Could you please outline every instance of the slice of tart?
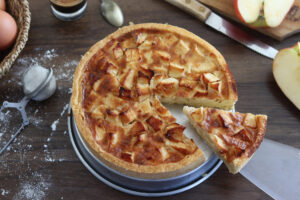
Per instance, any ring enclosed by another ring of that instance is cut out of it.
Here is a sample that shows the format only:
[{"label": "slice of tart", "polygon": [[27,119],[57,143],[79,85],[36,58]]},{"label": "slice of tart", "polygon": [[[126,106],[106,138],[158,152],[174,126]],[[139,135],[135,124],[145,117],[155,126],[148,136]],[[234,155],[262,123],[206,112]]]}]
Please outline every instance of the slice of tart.
[{"label": "slice of tart", "polygon": [[230,172],[234,174],[240,171],[245,164],[249,161],[254,153],[260,145],[264,137],[267,124],[267,115],[256,115],[249,113],[242,113],[226,111],[212,108],[207,108],[201,107],[197,109],[192,107],[184,106],[183,110],[198,133],[224,162],[228,168]]},{"label": "slice of tart", "polygon": [[205,161],[203,153],[194,142],[183,134],[184,127],[176,123],[176,120],[160,102],[187,104],[197,106],[202,105],[228,109],[232,108],[237,100],[236,84],[222,55],[211,45],[197,36],[183,29],[169,25],[149,23],[123,27],[97,43],[83,56],[76,70],[73,82],[73,92],[71,100],[71,105],[75,120],[81,135],[93,150],[102,158],[124,169],[144,173],[156,173],[167,172],[181,169],[195,161]]}]

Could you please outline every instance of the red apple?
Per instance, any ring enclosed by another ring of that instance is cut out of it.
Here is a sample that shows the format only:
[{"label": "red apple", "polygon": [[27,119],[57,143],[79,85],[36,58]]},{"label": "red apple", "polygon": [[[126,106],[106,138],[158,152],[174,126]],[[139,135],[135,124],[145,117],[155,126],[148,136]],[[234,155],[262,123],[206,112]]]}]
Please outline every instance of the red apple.
[{"label": "red apple", "polygon": [[300,42],[299,42],[294,45],[294,46],[280,50],[276,56],[273,62],[273,74],[276,81],[278,85],[282,91],[295,106],[300,110]]},{"label": "red apple", "polygon": [[292,6],[294,2],[294,0],[234,0],[235,10],[237,15],[239,19],[245,23],[246,23],[253,27],[275,27],[279,25],[283,20]]}]

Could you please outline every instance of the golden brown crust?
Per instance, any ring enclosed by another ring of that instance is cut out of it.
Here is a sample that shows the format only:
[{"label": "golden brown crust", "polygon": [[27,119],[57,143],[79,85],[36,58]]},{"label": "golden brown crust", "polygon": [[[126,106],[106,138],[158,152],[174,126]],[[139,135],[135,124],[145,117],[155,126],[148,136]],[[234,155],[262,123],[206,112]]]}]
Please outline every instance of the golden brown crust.
[{"label": "golden brown crust", "polygon": [[[104,137],[98,133],[102,130],[95,130],[95,124],[100,123],[100,128],[111,129],[112,133],[110,140],[113,142],[114,131],[120,132],[120,136],[126,134],[122,128],[113,126],[113,122],[109,123],[109,117],[118,118],[114,116],[120,115],[119,122],[126,126],[131,123],[138,117],[137,108],[133,106],[119,113],[115,113],[116,110],[90,105],[90,101],[85,101],[85,98],[90,98],[92,92],[95,93],[92,104],[101,105],[102,101],[96,95],[104,96],[110,93],[118,93],[122,105],[123,102],[127,103],[133,97],[128,92],[133,81],[135,81],[135,72],[129,68],[116,82],[114,76],[108,75],[103,75],[97,89],[94,88],[96,79],[93,83],[92,89],[86,84],[90,81],[85,79],[91,74],[88,67],[92,65],[91,62],[96,61],[104,55],[108,56],[106,50],[111,42],[123,37],[138,30],[148,30],[161,31],[182,36],[186,39],[189,39],[209,52],[209,57],[215,64],[219,74],[212,74],[208,72],[204,74],[202,79],[213,90],[220,91],[220,97],[210,96],[210,98],[198,101],[186,100],[185,91],[176,94],[177,100],[167,94],[159,96],[162,101],[174,103],[188,103],[194,105],[206,104],[226,109],[230,109],[237,100],[237,95],[234,81],[223,57],[216,49],[206,42],[195,35],[181,28],[163,24],[154,24],[150,23],[124,27],[95,44],[91,48],[82,58],[76,70],[73,82],[73,94],[71,100],[72,109],[76,123],[81,134],[90,147],[107,160],[119,166],[132,171],[147,173],[154,173],[171,171],[180,169],[194,161],[200,159],[204,161],[204,157],[202,151],[197,148],[193,150],[195,144],[191,143],[181,135],[183,130],[179,131],[180,141],[183,141],[184,148],[188,148],[187,143],[191,146],[188,151],[178,148],[177,149],[184,157],[171,163],[171,161],[158,163],[154,165],[142,163],[134,163],[125,160],[130,154],[118,157],[114,154],[104,149],[103,144],[98,142],[97,137]],[[150,131],[150,129],[157,132],[175,122],[173,117],[168,113],[162,105],[158,102],[158,109],[154,110],[155,116],[144,121],[141,126],[148,126],[145,128],[138,127],[142,130]],[[152,79],[148,84],[157,84],[154,90],[171,91],[169,87],[170,83],[176,82],[177,74],[182,72],[181,66],[169,64],[168,71],[174,78],[167,78],[160,82],[155,82],[155,78],[160,79],[159,75]],[[127,48],[121,52],[118,48],[112,50],[115,57],[126,53],[126,64],[132,64],[137,55],[134,48]],[[151,98],[151,104],[155,104],[156,100],[149,96],[150,95],[147,87],[137,87],[137,94],[144,98],[136,100],[142,102],[147,98]],[[186,80],[180,79],[180,84],[189,89],[193,87],[194,83]],[[167,59],[168,55],[163,52],[158,52],[162,60]],[[165,136],[164,140],[170,142],[173,138]],[[213,79],[220,75],[222,82]],[[107,119],[98,121],[101,114],[101,120],[105,115]],[[161,126],[157,123],[156,118],[162,122]],[[97,112],[98,117],[90,116]],[[149,77],[149,70],[144,73]],[[107,67],[107,71],[113,69]],[[142,82],[148,79],[141,79]],[[119,89],[119,82],[122,86]],[[158,95],[162,92],[156,92]]]},{"label": "golden brown crust", "polygon": [[183,110],[188,117],[190,121],[200,135],[223,161],[227,166],[230,172],[234,174],[240,171],[245,164],[250,160],[254,153],[260,145],[264,137],[267,124],[267,115],[254,115],[250,113],[245,114],[236,112],[232,113],[228,111],[202,107],[198,109],[185,106]]}]

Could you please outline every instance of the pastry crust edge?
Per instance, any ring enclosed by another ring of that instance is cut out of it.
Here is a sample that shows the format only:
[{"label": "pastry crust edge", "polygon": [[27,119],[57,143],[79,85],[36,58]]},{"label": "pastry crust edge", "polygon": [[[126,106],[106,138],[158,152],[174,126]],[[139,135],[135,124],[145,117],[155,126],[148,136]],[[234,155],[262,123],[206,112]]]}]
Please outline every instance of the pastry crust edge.
[{"label": "pastry crust edge", "polygon": [[80,86],[82,81],[84,68],[94,54],[98,52],[102,48],[111,40],[129,32],[142,28],[151,29],[167,30],[192,39],[198,42],[203,46],[207,48],[208,51],[212,52],[218,61],[227,78],[228,98],[236,103],[237,97],[236,85],[234,80],[222,55],[210,44],[194,34],[182,28],[165,24],[147,23],[145,24],[141,24],[126,26],[119,29],[115,32],[109,35],[92,46],[85,54],[80,61],[76,69],[73,81],[73,87],[71,101],[71,105],[74,118],[81,135],[84,139],[91,147],[94,150],[98,153],[105,159],[115,165],[126,169],[127,170],[143,173],[155,173],[168,172],[180,169],[195,161],[200,161],[202,164],[205,160],[204,153],[198,148],[193,154],[185,156],[185,158],[175,163],[166,163],[155,165],[140,165],[124,161],[102,150],[95,141],[89,129],[86,125],[84,113],[81,105],[83,92]]},{"label": "pastry crust edge", "polygon": [[197,132],[213,150],[224,163],[227,167],[228,168],[230,173],[235,174],[239,172],[250,160],[254,154],[255,152],[259,147],[263,140],[266,131],[267,117],[266,115],[256,115],[259,119],[258,127],[259,129],[258,135],[255,141],[250,149],[247,149],[248,153],[250,151],[251,156],[247,157],[243,156],[239,158],[235,158],[231,163],[224,159],[224,157],[219,153],[219,149],[217,147],[211,140],[202,128],[198,126],[196,122],[192,119],[191,114],[192,112],[197,110],[198,109],[192,107],[184,106],[183,111],[187,116],[188,117],[190,122],[196,130]]}]

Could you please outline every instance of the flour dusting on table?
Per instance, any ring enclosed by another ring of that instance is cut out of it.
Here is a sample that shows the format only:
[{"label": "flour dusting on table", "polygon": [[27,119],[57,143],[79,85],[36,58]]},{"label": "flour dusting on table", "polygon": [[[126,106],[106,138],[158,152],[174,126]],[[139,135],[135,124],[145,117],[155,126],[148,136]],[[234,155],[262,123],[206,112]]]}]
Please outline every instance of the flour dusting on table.
[{"label": "flour dusting on table", "polygon": [[52,131],[56,131],[57,124],[59,123],[59,119],[55,120],[51,125],[51,127]]},{"label": "flour dusting on table", "polygon": [[69,106],[69,104],[66,104],[63,109],[61,113],[60,114],[61,118],[62,117],[68,108]]},{"label": "flour dusting on table", "polygon": [[7,196],[5,195],[9,194],[9,191],[2,188],[1,189],[1,195],[3,196]]},{"label": "flour dusting on table", "polygon": [[[34,48],[32,54],[36,57],[24,56],[18,58],[10,72],[13,75],[8,79],[3,78],[1,83],[6,90],[0,92],[0,108],[4,100],[15,102],[21,100],[24,95],[22,91],[22,76],[26,69],[31,66],[41,66],[47,68],[52,68],[57,81],[57,90],[52,99],[50,98],[45,102],[32,102],[27,105],[26,110],[30,123],[2,155],[0,162],[0,176],[6,177],[0,183],[0,198],[18,199],[47,199],[47,194],[53,183],[47,166],[67,160],[75,156],[70,153],[73,149],[67,147],[72,145],[68,143],[69,139],[67,135],[67,126],[61,127],[63,129],[58,129],[60,123],[66,125],[66,114],[69,104],[70,97],[72,93],[72,81],[73,75],[78,63],[80,56],[65,56],[63,52],[55,49]],[[12,129],[19,124],[11,124],[10,121],[15,119],[19,114],[18,110],[11,109],[0,111],[0,147],[2,147],[10,136]],[[4,180],[8,177],[14,178],[16,175],[16,189],[8,191]],[[37,129],[36,133],[40,133],[45,138],[38,142],[35,137],[42,137],[31,133],[29,129]],[[65,101],[59,101],[63,104],[56,104],[57,98],[61,98]],[[54,110],[46,109],[49,105],[53,106]],[[25,174],[18,174],[21,170]],[[62,84],[68,88],[62,88]],[[48,121],[54,117],[54,121]]]},{"label": "flour dusting on table", "polygon": [[76,61],[72,60],[74,61],[69,61],[64,63],[63,66],[60,66],[54,70],[56,77],[57,80],[64,80],[69,81],[73,79],[74,74],[74,70],[78,64],[78,61]]},{"label": "flour dusting on table", "polygon": [[12,111],[8,110],[6,111],[0,111],[0,142],[1,140],[1,139],[4,133],[6,133],[8,128],[7,126],[9,122],[10,119],[11,121],[12,116],[10,112]]},{"label": "flour dusting on table", "polygon": [[16,200],[22,199],[39,200],[45,199],[46,194],[49,189],[51,186],[51,176],[48,176],[46,179],[41,173],[35,172],[34,172],[30,175],[32,176],[27,178],[29,179],[25,181],[20,184],[17,192],[14,196],[13,199]]}]

